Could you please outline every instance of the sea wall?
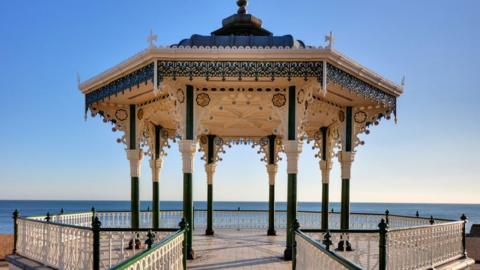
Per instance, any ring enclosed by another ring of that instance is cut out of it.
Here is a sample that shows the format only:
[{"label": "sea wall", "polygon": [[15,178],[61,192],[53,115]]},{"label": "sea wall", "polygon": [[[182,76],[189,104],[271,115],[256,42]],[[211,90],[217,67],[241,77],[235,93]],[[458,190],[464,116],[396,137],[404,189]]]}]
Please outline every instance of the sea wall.
[{"label": "sea wall", "polygon": [[13,250],[13,234],[0,234],[0,261],[4,260],[6,256],[11,254]]}]

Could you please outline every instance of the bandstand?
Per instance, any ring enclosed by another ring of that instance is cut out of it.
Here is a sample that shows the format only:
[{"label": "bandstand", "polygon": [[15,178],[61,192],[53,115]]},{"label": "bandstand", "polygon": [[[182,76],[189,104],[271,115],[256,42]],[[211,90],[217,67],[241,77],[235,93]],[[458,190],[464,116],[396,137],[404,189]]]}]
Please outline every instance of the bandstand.
[{"label": "bandstand", "polygon": [[[73,217],[66,223],[67,215],[47,216],[49,223],[53,218],[59,223],[73,226],[92,225],[86,234],[94,239],[85,245],[93,248],[92,255],[84,255],[87,261],[83,269],[108,269],[115,266],[119,269],[174,269],[186,266],[185,258],[195,259],[193,222],[206,236],[215,237],[216,223],[213,206],[214,176],[216,167],[221,165],[221,157],[232,144],[248,144],[257,149],[268,175],[264,182],[269,188],[269,211],[261,216],[250,213],[246,224],[259,223],[266,236],[274,236],[281,230],[285,238],[284,260],[295,259],[292,267],[300,269],[420,269],[466,258],[464,239],[465,221],[450,221],[430,218],[394,216],[389,214],[365,215],[349,213],[351,168],[357,148],[365,143],[358,136],[367,133],[383,119],[396,118],[397,98],[403,93],[403,84],[395,84],[337,51],[334,46],[335,39],[332,33],[327,34],[325,47],[310,46],[290,35],[276,36],[264,28],[261,20],[246,11],[247,1],[238,0],[238,13],[224,19],[222,27],[208,35],[194,35],[171,46],[159,47],[155,46],[156,36],[152,34],[148,37],[148,48],[78,86],[85,97],[85,112],[112,124],[113,130],[120,133],[118,143],[125,146],[131,174],[131,210],[124,215],[96,212]],[[174,221],[166,225],[159,202],[160,176],[166,147],[177,142],[183,163],[183,211],[172,214]],[[297,211],[297,182],[298,160],[305,142],[310,142],[316,150],[322,177],[322,211],[317,213],[304,213]],[[176,245],[177,250],[168,256],[177,256],[168,267],[152,267],[156,262],[150,249],[124,263],[131,254],[112,261],[112,247],[110,246],[110,263],[104,264],[102,234],[108,232],[110,244],[122,228],[129,228],[130,234],[121,234],[122,245],[132,245],[140,231],[147,239],[162,244]],[[436,241],[448,241],[450,247],[433,259],[433,255],[411,260],[411,264],[403,268],[396,267],[404,261],[399,254],[414,256],[415,247],[403,254],[401,242],[402,232],[388,234],[388,229],[412,226],[432,231],[443,224],[450,227],[438,228]],[[193,160],[196,152],[201,153],[205,166],[208,195],[207,210],[194,213],[192,196]],[[152,211],[147,213],[140,210],[139,185],[141,162],[148,157],[152,174]],[[288,174],[287,213],[274,210],[276,177],[278,173]],[[329,213],[329,181],[341,181],[341,213]],[[336,158],[341,166],[341,179],[330,179],[330,171]],[[280,155],[286,155],[287,171],[277,172]],[[16,231],[20,234],[26,220],[16,216]],[[345,254],[366,249],[361,260]],[[149,267],[134,268],[136,263],[149,257]],[[19,246],[29,234],[23,233],[15,241]],[[366,240],[358,241],[360,233],[364,233]],[[332,243],[339,253],[329,251]],[[18,254],[28,257],[29,253],[24,250]],[[376,247],[370,255],[370,245]],[[39,217],[36,221],[40,222],[47,217]],[[53,268],[65,269],[64,264]],[[42,262],[41,256],[32,258]],[[151,236],[152,232],[157,232],[156,238]],[[179,230],[177,224],[183,218]],[[321,241],[315,241],[320,233]],[[387,242],[393,238],[398,242]]]}]

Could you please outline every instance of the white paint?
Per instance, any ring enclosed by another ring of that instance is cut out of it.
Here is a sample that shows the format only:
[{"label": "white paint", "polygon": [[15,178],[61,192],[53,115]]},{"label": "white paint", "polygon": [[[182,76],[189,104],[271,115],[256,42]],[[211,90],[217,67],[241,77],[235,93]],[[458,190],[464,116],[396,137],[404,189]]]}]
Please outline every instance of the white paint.
[{"label": "white paint", "polygon": [[196,141],[190,140],[181,140],[179,143],[179,149],[182,155],[183,165],[183,173],[191,173],[193,172],[194,162],[194,155],[196,151],[196,147],[197,147]]},{"label": "white paint", "polygon": [[130,164],[130,171],[131,177],[140,177],[141,173],[141,163],[143,159],[143,151],[142,151],[138,149],[128,149],[126,150],[127,154],[127,159],[129,160]]},{"label": "white paint", "polygon": [[302,143],[301,143],[297,141],[293,141],[287,140],[289,141],[284,141],[284,147],[287,158],[287,173],[290,174],[294,174],[298,173],[298,162],[299,156],[302,150]]},{"label": "white paint", "polygon": [[205,167],[207,178],[207,184],[209,185],[213,184],[213,176],[215,172],[216,166],[215,162],[210,164],[206,164]]},{"label": "white paint", "polygon": [[266,166],[269,179],[269,185],[275,185],[276,176],[278,169],[278,165],[276,164],[267,164]]},{"label": "white paint", "polygon": [[354,152],[346,151],[342,151],[338,153],[338,158],[341,165],[341,178],[344,179],[350,179],[351,177],[351,165],[354,159]]},{"label": "white paint", "polygon": [[152,172],[152,181],[155,182],[159,182],[161,169],[163,164],[163,159],[159,158],[161,159],[158,159],[150,160],[150,165]]}]

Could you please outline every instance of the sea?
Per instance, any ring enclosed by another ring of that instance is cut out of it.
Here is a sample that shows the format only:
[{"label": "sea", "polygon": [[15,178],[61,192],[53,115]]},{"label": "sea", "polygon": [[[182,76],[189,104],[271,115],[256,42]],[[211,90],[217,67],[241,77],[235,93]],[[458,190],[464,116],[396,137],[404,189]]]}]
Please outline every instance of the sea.
[{"label": "sea", "polygon": [[[109,211],[107,210],[129,210],[130,205],[130,201],[88,201],[84,200],[80,201],[22,200],[0,200],[0,234],[8,234],[13,232],[12,212],[17,208],[21,216],[25,216],[42,215],[48,212],[52,213],[59,213],[62,208],[66,213],[88,211],[94,206],[97,210]],[[467,215],[469,222],[466,227],[468,233],[472,224],[480,224],[480,204],[435,204],[413,203],[372,203],[354,202],[350,204],[351,212],[370,213],[383,213],[388,209],[391,214],[405,215],[414,216],[417,210],[421,216],[458,220],[462,214]],[[248,202],[218,201],[214,203],[214,209],[223,210],[236,210],[239,208],[243,210],[268,210],[268,202]],[[320,211],[321,207],[321,202],[298,202],[298,210],[311,211]],[[160,201],[160,208],[164,210],[182,210],[182,201]],[[196,201],[193,206],[197,209],[206,209],[207,206],[205,201]],[[151,206],[151,201],[141,201],[141,210],[146,210]],[[286,202],[276,202],[276,210],[286,210]],[[340,211],[340,203],[331,202],[329,208],[335,211]]]}]

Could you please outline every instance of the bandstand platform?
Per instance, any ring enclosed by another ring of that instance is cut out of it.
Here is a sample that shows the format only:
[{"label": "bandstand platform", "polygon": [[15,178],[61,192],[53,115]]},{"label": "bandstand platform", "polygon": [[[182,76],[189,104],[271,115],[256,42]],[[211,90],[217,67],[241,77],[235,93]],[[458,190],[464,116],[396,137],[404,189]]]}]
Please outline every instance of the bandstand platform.
[{"label": "bandstand platform", "polygon": [[[166,269],[350,269],[354,270],[371,269],[466,269],[474,262],[467,257],[465,243],[465,215],[454,221],[416,215],[402,216],[391,213],[352,213],[350,209],[350,192],[351,170],[356,151],[364,144],[363,137],[382,121],[397,118],[397,99],[403,94],[403,83],[397,84],[364,67],[335,49],[335,38],[331,32],[325,38],[325,46],[310,46],[290,35],[277,36],[264,28],[261,20],[246,11],[247,0],[237,0],[238,12],[222,20],[222,27],[206,35],[194,35],[170,46],[158,47],[155,43],[157,37],[152,32],[148,38],[148,48],[92,78],[79,84],[79,89],[85,97],[85,116],[100,117],[120,134],[117,142],[125,148],[130,170],[130,209],[126,211],[90,211],[82,213],[49,213],[44,216],[24,217],[14,212],[14,254],[8,258],[12,269],[113,269],[117,270]],[[215,170],[230,147],[236,144],[251,145],[261,157],[266,169],[264,184],[269,189],[268,210],[213,210]],[[297,211],[297,178],[299,157],[306,142],[313,146],[321,174],[321,212]],[[164,165],[165,149],[177,143],[183,164],[178,183],[183,186],[183,209],[170,211],[161,208],[159,195],[161,170]],[[193,209],[194,156],[197,151],[201,153],[206,172],[207,208]],[[139,189],[143,157],[148,157],[152,174],[152,211],[141,211]],[[286,162],[287,188],[287,211],[275,210],[275,189],[278,164],[284,157]],[[337,158],[341,171],[341,210],[331,213],[329,205],[330,171]],[[37,267],[30,267],[24,262],[35,263]]]}]

